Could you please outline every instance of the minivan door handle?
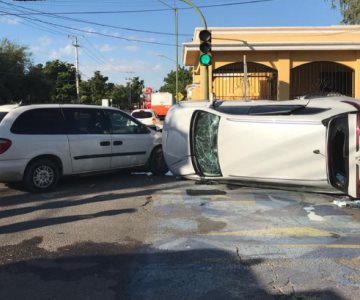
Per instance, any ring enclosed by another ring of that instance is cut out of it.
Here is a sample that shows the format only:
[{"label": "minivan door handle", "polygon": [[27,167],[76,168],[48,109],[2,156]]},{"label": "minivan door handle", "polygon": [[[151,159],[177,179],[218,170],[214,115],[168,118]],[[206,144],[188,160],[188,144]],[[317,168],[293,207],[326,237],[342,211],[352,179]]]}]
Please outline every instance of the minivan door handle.
[{"label": "minivan door handle", "polygon": [[100,141],[100,146],[110,146],[110,142],[108,141],[102,141],[101,143]]},{"label": "minivan door handle", "polygon": [[115,141],[114,140],[113,145],[118,146],[116,145],[121,145],[124,143],[122,141],[118,140],[119,141]]}]

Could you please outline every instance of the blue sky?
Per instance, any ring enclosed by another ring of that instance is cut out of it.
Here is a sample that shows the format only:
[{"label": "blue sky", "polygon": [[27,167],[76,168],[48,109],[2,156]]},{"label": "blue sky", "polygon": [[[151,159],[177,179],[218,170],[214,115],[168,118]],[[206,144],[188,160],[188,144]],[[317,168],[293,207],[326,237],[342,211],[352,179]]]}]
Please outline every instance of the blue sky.
[{"label": "blue sky", "polygon": [[[109,81],[118,84],[125,84],[128,78],[137,76],[145,81],[145,85],[157,89],[163,84],[163,79],[170,71],[175,69],[175,24],[174,11],[169,7],[177,7],[179,11],[179,44],[191,41],[195,27],[202,27],[200,16],[190,7],[180,0],[60,0],[25,1],[0,0],[0,39],[6,38],[19,45],[27,47],[32,54],[32,59],[35,64],[57,59],[74,64],[73,36],[77,36],[79,47],[79,68],[83,79],[89,79],[96,70],[109,77]],[[341,16],[338,10],[332,9],[329,1],[323,0],[265,0],[261,2],[246,3],[255,0],[192,0],[196,6],[215,6],[200,8],[206,19],[208,27],[250,27],[273,26],[324,26],[341,24]],[[180,47],[179,62],[182,56]],[[235,5],[229,4],[244,3]]]}]

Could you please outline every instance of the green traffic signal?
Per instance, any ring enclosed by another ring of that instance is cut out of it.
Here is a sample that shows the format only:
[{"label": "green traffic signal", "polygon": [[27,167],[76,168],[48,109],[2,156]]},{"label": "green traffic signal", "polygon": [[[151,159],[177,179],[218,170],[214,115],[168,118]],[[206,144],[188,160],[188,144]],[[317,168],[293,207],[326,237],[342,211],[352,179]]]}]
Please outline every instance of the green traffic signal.
[{"label": "green traffic signal", "polygon": [[200,60],[201,65],[205,66],[209,66],[211,63],[211,55],[206,53],[202,54],[201,53]]},{"label": "green traffic signal", "polygon": [[211,63],[211,58],[212,60],[211,53],[211,32],[206,29],[200,31],[199,34],[200,46],[199,44],[200,55],[199,60],[201,65],[205,66],[209,66]]}]

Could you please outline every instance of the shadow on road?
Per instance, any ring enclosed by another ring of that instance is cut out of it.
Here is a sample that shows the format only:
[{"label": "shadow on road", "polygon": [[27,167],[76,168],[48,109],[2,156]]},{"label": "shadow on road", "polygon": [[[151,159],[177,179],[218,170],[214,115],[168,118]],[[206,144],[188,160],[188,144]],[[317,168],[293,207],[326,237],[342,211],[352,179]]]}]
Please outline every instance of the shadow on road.
[{"label": "shadow on road", "polygon": [[46,193],[41,193],[39,194],[22,191],[22,186],[19,184],[9,184],[10,188],[19,192],[15,195],[7,195],[3,192],[0,198],[0,206],[9,206],[23,204],[27,204],[33,202],[42,202],[45,200],[50,200],[68,197],[82,196],[87,194],[106,193],[117,190],[136,188],[147,188],[150,186],[154,186],[174,182],[177,180],[175,176],[152,176],[144,173],[138,174],[131,174],[114,173],[110,174],[105,174],[89,176],[79,176],[64,178],[58,185],[54,191]]},{"label": "shadow on road", "polygon": [[[0,226],[0,234],[14,233],[27,230],[77,221],[81,220],[136,212],[138,208],[139,204],[123,209],[115,209],[104,211],[101,204],[98,211],[93,213],[75,214],[75,209],[70,215],[55,217],[51,214],[52,217],[46,218],[40,217],[25,219],[15,217],[43,211],[58,210],[63,208],[80,207],[88,204],[103,203],[111,201],[115,203],[121,201],[139,197],[143,198],[145,206],[149,197],[157,192],[173,188],[172,183],[176,182],[176,178],[172,176],[150,176],[146,174],[133,174],[129,175],[117,174],[105,174],[100,176],[80,177],[66,179],[59,185],[56,191],[42,194],[20,193],[11,193],[10,195],[2,194],[0,197],[0,219],[8,218],[9,222],[3,222]],[[182,183],[189,185],[189,181]],[[178,181],[177,186],[183,184]]]},{"label": "shadow on road", "polygon": [[[90,242],[76,244],[59,249],[55,252],[49,252],[37,246],[43,241],[39,236],[16,245],[0,247],[1,264],[0,269],[0,299],[40,299],[103,299],[154,299],[158,300],[167,299],[296,299],[342,299],[334,292],[329,290],[283,293],[280,288],[272,291],[270,283],[260,283],[251,270],[251,266],[263,262],[260,260],[240,261],[235,254],[218,250],[205,249],[201,250],[171,251],[160,251],[150,248],[142,248],[134,243],[126,245],[112,244],[97,244]],[[14,257],[19,257],[16,262]]]}]

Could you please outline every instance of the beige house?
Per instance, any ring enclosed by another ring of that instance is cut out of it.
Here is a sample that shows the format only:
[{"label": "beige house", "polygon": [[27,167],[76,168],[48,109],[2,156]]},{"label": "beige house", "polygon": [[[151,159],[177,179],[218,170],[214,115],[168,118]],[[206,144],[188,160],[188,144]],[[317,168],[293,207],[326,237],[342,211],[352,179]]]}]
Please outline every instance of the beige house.
[{"label": "beige house", "polygon": [[[360,26],[331,26],[327,27],[270,27],[248,28],[208,28],[212,35],[212,64],[208,67],[209,85],[209,93],[216,99],[230,100],[235,99],[269,99],[280,100],[291,99],[310,94],[320,94],[339,93],[360,99]],[[204,99],[204,75],[205,67],[199,65],[199,40],[198,36],[202,28],[196,28],[194,34],[192,42],[183,44],[183,65],[193,67],[193,83],[190,88],[189,99]]]}]

